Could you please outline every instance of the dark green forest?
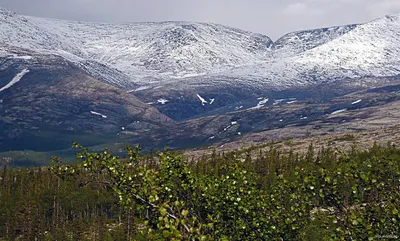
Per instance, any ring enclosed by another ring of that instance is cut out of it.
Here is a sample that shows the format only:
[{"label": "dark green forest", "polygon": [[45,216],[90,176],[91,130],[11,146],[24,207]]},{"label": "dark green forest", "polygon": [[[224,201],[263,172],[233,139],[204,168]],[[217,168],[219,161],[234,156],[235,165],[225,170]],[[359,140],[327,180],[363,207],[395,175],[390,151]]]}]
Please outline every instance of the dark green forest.
[{"label": "dark green forest", "polygon": [[102,152],[91,152],[75,143],[77,163],[62,163],[61,159],[54,157],[52,166],[32,168],[10,168],[3,164],[0,174],[0,240],[396,240],[400,239],[400,149],[390,144],[384,147],[375,145],[370,150],[362,150],[354,147],[348,153],[328,146],[317,151],[311,145],[305,154],[285,153],[279,149],[254,147],[223,153],[216,153],[195,159],[167,150],[153,155],[141,154],[139,147],[126,147],[127,157],[118,157],[106,150]]}]

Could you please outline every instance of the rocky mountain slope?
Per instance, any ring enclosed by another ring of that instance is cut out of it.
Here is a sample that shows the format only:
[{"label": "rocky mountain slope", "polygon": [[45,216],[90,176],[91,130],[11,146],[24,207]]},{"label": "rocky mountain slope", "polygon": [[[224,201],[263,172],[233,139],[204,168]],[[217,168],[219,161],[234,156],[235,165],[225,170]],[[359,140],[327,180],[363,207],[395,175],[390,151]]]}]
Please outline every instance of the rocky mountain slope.
[{"label": "rocky mountain slope", "polygon": [[143,103],[132,95],[92,77],[83,71],[76,65],[58,56],[50,55],[39,55],[37,56],[14,56],[10,58],[0,58],[1,69],[0,77],[0,152],[15,149],[53,150],[69,147],[73,140],[80,140],[89,144],[94,144],[117,139],[120,132],[127,130],[139,134],[151,130],[163,128],[174,123],[171,119],[161,114],[154,108]]}]

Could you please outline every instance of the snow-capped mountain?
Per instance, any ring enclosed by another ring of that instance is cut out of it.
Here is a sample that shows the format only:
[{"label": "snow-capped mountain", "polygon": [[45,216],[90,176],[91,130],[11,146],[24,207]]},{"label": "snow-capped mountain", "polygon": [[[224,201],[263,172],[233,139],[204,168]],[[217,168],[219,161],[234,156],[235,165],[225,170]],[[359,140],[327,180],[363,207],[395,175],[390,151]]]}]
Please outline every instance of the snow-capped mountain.
[{"label": "snow-capped mountain", "polygon": [[400,74],[400,15],[392,15],[367,23],[349,27],[344,27],[347,31],[341,31],[343,35],[337,36],[336,33],[332,39],[322,44],[318,43],[325,41],[324,39],[315,41],[307,45],[314,47],[298,53],[294,55],[291,54],[287,57],[281,56],[256,65],[240,67],[223,74],[246,80],[252,79],[257,81],[259,85],[281,88],[295,86],[301,86],[333,81],[346,78],[355,79],[372,76],[377,77],[395,76]]},{"label": "snow-capped mountain", "polygon": [[274,42],[267,36],[216,24],[184,22],[135,23],[115,24],[81,22],[22,16],[8,10],[0,9],[0,58],[22,58],[27,63],[34,62],[35,56],[57,55],[72,63],[90,75],[107,83],[126,91],[131,92],[145,102],[156,106],[162,112],[176,119],[184,119],[249,98],[254,95],[299,88],[346,79],[353,79],[355,83],[368,85],[367,81],[375,81],[377,77],[388,77],[400,75],[400,15],[391,15],[363,24],[341,26],[294,32],[286,35]]},{"label": "snow-capped mountain", "polygon": [[[187,77],[200,76],[202,80],[205,75],[224,77],[228,80],[243,81],[249,80],[249,85],[255,84],[259,86],[278,87],[308,84],[314,81],[356,77],[393,75],[398,73],[397,58],[400,47],[397,43],[400,36],[400,21],[397,15],[388,16],[365,24],[343,26],[295,32],[287,34],[274,43],[266,36],[215,24],[179,22],[108,24],[79,22],[23,16],[1,8],[0,13],[0,42],[4,53],[5,45],[41,53],[56,54],[69,60],[83,64],[89,72],[98,72],[100,64],[112,68],[124,75],[117,76],[123,83],[114,83],[120,87],[133,88],[129,81],[143,86],[149,83],[166,84],[177,79],[183,78],[190,82]],[[199,78],[192,78],[197,83]],[[115,76],[114,72],[108,75]]]},{"label": "snow-capped mountain", "polygon": [[149,83],[168,84],[182,78],[187,82],[193,77],[192,81],[198,83],[198,79],[205,80],[204,75],[210,75],[214,78],[230,81],[247,81],[249,85],[279,88],[307,84],[322,80],[327,81],[338,78],[356,78],[366,76],[381,76],[398,74],[397,58],[400,47],[397,43],[400,33],[400,21],[397,15],[388,16],[365,24],[343,26],[295,32],[287,34],[274,43],[266,36],[215,24],[179,22],[108,24],[79,22],[23,16],[1,8],[0,13],[0,31],[1,54],[7,52],[6,45],[36,52],[59,55],[71,61],[79,63],[92,73],[110,71],[98,71],[101,65],[116,70],[112,73],[103,73],[114,80],[109,81],[120,87],[134,88],[133,82],[144,88]]},{"label": "snow-capped mountain", "polygon": [[0,43],[38,52],[56,54],[74,62],[94,61],[115,68],[129,76],[134,83],[145,83],[154,81],[160,78],[176,78],[210,73],[261,61],[269,57],[272,41],[265,36],[215,24],[178,22],[113,24],[90,23],[38,18],[18,15],[12,12],[3,9],[0,13]]}]

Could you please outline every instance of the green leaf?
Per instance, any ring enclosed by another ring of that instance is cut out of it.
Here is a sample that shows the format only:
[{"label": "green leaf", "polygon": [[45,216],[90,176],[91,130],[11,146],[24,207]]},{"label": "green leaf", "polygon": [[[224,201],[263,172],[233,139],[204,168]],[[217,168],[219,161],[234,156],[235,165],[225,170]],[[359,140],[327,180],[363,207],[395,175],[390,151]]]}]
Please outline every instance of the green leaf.
[{"label": "green leaf", "polygon": [[168,238],[169,237],[171,233],[167,230],[164,230],[162,233],[162,234],[164,238]]},{"label": "green leaf", "polygon": [[185,210],[181,210],[183,211],[181,212],[184,217],[186,217],[188,215],[189,211],[184,209]]},{"label": "green leaf", "polygon": [[166,215],[167,211],[166,209],[162,207],[163,208],[159,208],[161,209],[159,210],[161,215],[164,216]]}]

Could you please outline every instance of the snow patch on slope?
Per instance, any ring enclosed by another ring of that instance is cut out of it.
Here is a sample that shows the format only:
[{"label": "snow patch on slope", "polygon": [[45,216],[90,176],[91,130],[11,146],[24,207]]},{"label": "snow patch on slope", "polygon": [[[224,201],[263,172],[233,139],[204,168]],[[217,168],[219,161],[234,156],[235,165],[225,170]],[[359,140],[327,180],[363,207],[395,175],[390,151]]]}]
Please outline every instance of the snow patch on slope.
[{"label": "snow patch on slope", "polygon": [[257,106],[249,108],[249,110],[256,109],[260,109],[258,108],[264,107],[264,106],[269,100],[269,98],[259,98],[256,100],[260,100],[257,105]]},{"label": "snow patch on slope", "polygon": [[23,70],[19,73],[6,85],[1,88],[0,87],[0,92],[1,92],[11,87],[21,80],[23,76],[29,72],[31,71],[29,69],[25,69]]},{"label": "snow patch on slope", "polygon": [[100,113],[93,111],[89,111],[92,113],[90,114],[101,116],[103,118],[107,118],[107,116]]},{"label": "snow patch on slope", "polygon": [[10,55],[6,58],[13,59],[21,59],[26,60],[30,60],[34,57],[27,55],[21,55],[14,54]]},{"label": "snow patch on slope", "polygon": [[347,109],[339,109],[341,110],[337,110],[331,113],[330,115],[333,115],[341,113],[347,111]]},{"label": "snow patch on slope", "polygon": [[163,105],[167,103],[168,101],[169,103],[169,100],[162,98],[161,98],[157,100],[157,102]]},{"label": "snow patch on slope", "polygon": [[202,97],[198,94],[197,95],[197,96],[200,100],[202,105],[205,106],[203,105],[208,104],[208,102]]}]

